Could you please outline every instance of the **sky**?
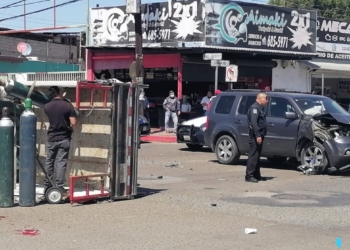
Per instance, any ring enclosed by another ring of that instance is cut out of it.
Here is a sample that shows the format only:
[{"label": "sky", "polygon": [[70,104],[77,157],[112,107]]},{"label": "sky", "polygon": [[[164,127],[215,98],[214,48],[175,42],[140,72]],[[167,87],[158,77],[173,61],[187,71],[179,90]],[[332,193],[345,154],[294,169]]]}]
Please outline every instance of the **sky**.
[{"label": "sky", "polygon": [[[87,24],[87,11],[88,1],[90,2],[90,7],[96,7],[96,3],[101,7],[115,6],[126,5],[126,0],[82,0],[81,1],[64,6],[56,8],[56,26],[62,26],[83,24]],[[26,28],[29,29],[49,27],[54,27],[54,10],[52,9],[39,13],[28,15],[26,17]],[[20,1],[18,0],[0,0],[0,19],[7,18],[18,15],[24,14],[24,7],[23,3],[19,3],[20,6],[11,8],[1,9],[1,7]],[[54,6],[54,0],[26,0],[26,13],[27,13],[41,9]],[[0,27],[2,27],[17,30],[24,30],[24,17],[19,17],[14,19],[4,21],[0,21]],[[58,31],[60,32],[78,32],[84,30],[84,28],[76,28],[74,29],[64,29]],[[165,0],[141,0],[143,4],[145,3],[162,2]],[[69,1],[67,0],[56,0],[56,5]],[[266,0],[246,0],[260,3]],[[34,3],[40,1],[40,3]]]}]

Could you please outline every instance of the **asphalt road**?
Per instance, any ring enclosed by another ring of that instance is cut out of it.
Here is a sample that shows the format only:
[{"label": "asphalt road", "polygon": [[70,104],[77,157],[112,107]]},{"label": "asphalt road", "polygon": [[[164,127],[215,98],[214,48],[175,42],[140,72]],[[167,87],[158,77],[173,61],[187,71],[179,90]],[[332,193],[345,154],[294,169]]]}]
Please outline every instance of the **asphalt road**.
[{"label": "asphalt road", "polygon": [[[295,165],[274,166],[263,160],[262,174],[269,180],[257,184],[244,182],[245,162],[243,158],[238,166],[227,166],[216,163],[214,154],[207,149],[200,152],[192,152],[185,149],[185,145],[169,144],[145,143],[139,151],[139,192],[145,196],[134,200],[95,204],[77,205],[64,204],[60,205],[51,205],[45,204],[30,208],[17,207],[8,209],[0,209],[0,231],[1,249],[33,249],[37,250],[100,249],[112,250],[119,249],[159,249],[163,250],[204,249],[252,250],[256,249],[279,250],[289,249],[308,250],[314,249],[323,250],[337,249],[336,238],[341,238],[342,245],[341,249],[350,249],[350,187],[348,177],[338,176],[306,176],[296,170]],[[245,234],[245,228],[257,228],[257,234]]]}]

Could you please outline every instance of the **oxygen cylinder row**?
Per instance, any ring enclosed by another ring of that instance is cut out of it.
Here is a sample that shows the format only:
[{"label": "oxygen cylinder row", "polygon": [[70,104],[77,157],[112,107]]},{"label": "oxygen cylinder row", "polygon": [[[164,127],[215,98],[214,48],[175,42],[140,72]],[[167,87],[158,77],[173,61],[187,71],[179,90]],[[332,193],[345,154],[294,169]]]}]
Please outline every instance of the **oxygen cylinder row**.
[{"label": "oxygen cylinder row", "polygon": [[[33,206],[36,204],[36,128],[37,118],[32,109],[32,100],[28,98],[25,101],[25,109],[20,118],[20,129],[19,133],[20,139],[19,151],[20,155],[19,174],[19,205],[24,207]],[[5,107],[2,110],[2,117],[0,121],[0,184],[0,207],[10,207],[14,206],[14,171],[16,171],[14,164],[14,149],[15,145],[14,134],[14,123],[11,121],[10,116],[9,108]]]}]

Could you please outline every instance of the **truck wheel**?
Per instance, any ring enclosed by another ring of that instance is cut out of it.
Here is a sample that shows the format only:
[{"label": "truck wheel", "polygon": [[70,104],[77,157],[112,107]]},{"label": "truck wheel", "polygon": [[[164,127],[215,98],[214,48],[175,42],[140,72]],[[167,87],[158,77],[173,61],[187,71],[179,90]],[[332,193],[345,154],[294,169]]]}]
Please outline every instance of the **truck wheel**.
[{"label": "truck wheel", "polygon": [[203,145],[196,144],[186,143],[186,145],[190,150],[194,151],[198,151],[202,149],[203,147]]},{"label": "truck wheel", "polygon": [[233,164],[237,163],[240,157],[240,155],[236,144],[234,140],[231,136],[225,135],[224,135],[220,137],[216,143],[215,149],[216,157],[219,162],[223,164]]},{"label": "truck wheel", "polygon": [[316,167],[319,167],[318,172],[318,173],[322,174],[325,173],[329,165],[327,157],[325,153],[325,150],[322,144],[318,142],[308,142],[303,148],[301,152],[301,164],[304,165],[310,166],[311,164]]}]

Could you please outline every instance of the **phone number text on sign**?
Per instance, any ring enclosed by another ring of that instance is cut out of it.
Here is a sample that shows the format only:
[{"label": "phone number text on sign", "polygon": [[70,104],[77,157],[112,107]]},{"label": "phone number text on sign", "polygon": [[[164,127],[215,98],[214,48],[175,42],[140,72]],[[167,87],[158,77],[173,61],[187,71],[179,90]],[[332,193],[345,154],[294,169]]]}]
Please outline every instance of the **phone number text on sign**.
[{"label": "phone number text on sign", "polygon": [[267,42],[267,46],[270,47],[284,48],[288,48],[288,37],[276,36],[268,36]]},{"label": "phone number text on sign", "polygon": [[169,40],[171,36],[171,30],[169,29],[161,29],[159,30],[150,30],[148,33],[147,37],[144,37],[144,39],[146,39],[150,41],[155,40]]}]

